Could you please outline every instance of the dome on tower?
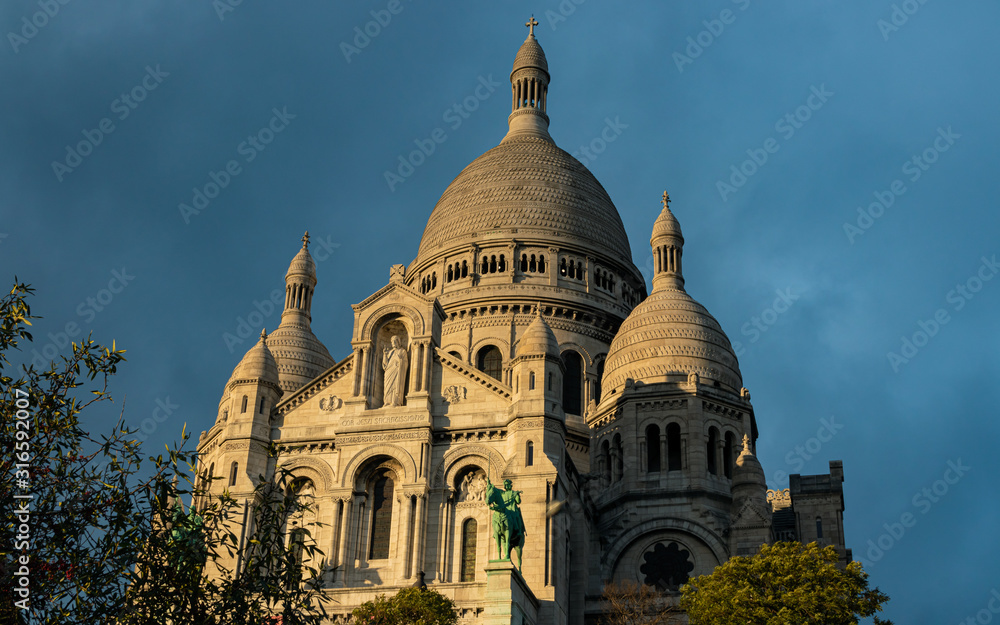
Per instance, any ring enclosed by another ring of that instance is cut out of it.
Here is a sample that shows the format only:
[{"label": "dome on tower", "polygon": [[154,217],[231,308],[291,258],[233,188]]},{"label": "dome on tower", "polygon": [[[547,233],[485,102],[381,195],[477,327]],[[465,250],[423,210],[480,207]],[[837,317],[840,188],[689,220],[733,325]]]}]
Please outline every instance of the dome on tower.
[{"label": "dome on tower", "polygon": [[258,380],[269,383],[277,387],[279,383],[278,368],[274,357],[267,344],[268,335],[262,330],[260,339],[244,356],[233,371],[227,388],[236,381],[253,381]]},{"label": "dome on tower", "polygon": [[528,326],[518,345],[518,355],[537,354],[547,354],[559,356],[560,352],[558,342],[550,327],[539,312]]},{"label": "dome on tower", "polygon": [[298,276],[315,279],[316,275],[316,266],[314,261],[305,244],[292,260],[286,275],[286,279],[293,276]]},{"label": "dome on tower", "polygon": [[512,74],[518,70],[524,68],[536,68],[548,73],[548,67],[546,58],[544,52],[539,44],[533,34],[529,35],[518,51],[515,58]]},{"label": "dome on tower", "polygon": [[[611,345],[606,359],[602,385],[608,398],[621,390],[629,379],[643,383],[666,382],[669,377],[697,375],[703,382],[716,383],[723,389],[738,395],[743,384],[738,361],[728,338],[715,318],[684,290],[680,267],[680,225],[667,207],[670,198],[665,194],[663,211],[657,220],[652,237],[656,271],[653,280],[653,292],[632,311],[620,328]],[[657,246],[666,240],[670,245]]]},{"label": "dome on tower", "polygon": [[655,240],[662,236],[673,236],[683,238],[679,222],[666,204],[654,224],[651,237],[651,241]]}]

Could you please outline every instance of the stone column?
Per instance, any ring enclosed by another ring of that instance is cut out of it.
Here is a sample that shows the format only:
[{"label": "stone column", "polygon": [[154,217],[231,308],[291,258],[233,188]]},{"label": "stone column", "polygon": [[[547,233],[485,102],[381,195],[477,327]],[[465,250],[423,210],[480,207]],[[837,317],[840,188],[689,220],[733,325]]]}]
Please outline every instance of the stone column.
[{"label": "stone column", "polygon": [[[403,535],[401,539],[397,541],[397,560],[403,565],[399,577],[404,580],[411,578],[411,569],[412,553],[410,548],[412,543],[412,532],[411,495],[402,493],[397,496],[397,501],[401,507],[400,524],[398,532]],[[399,557],[399,549],[403,550],[402,557]]]},{"label": "stone column", "polygon": [[415,555],[415,563],[413,569],[415,576],[424,570],[424,560],[426,540],[426,525],[427,493],[421,493],[417,495],[417,517],[415,525],[415,534],[413,551]]},{"label": "stone column", "polygon": [[335,585],[339,587],[346,585],[347,578],[349,551],[348,547],[351,540],[351,525],[353,508],[351,496],[341,498],[342,506],[340,534],[338,548],[338,568],[335,577]]}]

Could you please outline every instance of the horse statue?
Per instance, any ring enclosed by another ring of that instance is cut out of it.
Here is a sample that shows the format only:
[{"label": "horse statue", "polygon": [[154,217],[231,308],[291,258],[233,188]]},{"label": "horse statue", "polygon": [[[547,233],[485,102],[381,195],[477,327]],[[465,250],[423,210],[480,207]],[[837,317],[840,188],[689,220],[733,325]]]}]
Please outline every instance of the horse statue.
[{"label": "horse statue", "polygon": [[492,524],[493,534],[497,544],[498,557],[502,560],[511,560],[510,556],[512,549],[517,553],[518,558],[517,569],[521,571],[522,557],[522,550],[525,539],[525,527],[519,506],[521,502],[520,496],[521,492],[512,490],[512,483],[510,479],[504,480],[504,490],[497,489],[487,478],[486,499],[489,507],[493,512]]}]

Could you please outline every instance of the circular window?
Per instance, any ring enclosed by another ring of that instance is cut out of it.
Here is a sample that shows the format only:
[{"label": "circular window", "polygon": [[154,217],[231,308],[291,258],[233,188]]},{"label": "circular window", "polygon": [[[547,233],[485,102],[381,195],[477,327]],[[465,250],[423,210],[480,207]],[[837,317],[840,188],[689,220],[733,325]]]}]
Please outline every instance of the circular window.
[{"label": "circular window", "polygon": [[694,565],[690,558],[690,553],[685,549],[681,549],[675,541],[668,544],[657,543],[643,554],[644,563],[640,567],[640,571],[644,576],[644,583],[662,590],[678,590],[679,586],[687,582]]}]

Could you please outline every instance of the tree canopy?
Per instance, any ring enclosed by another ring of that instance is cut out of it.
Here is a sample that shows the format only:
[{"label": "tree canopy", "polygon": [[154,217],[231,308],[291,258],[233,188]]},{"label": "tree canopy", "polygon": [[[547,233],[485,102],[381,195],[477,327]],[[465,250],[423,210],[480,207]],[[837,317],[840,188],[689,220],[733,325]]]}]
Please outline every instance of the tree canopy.
[{"label": "tree canopy", "polygon": [[454,625],[458,622],[453,600],[431,589],[413,588],[404,588],[395,595],[389,598],[381,594],[374,600],[366,602],[353,611],[355,622],[361,625]]},{"label": "tree canopy", "polygon": [[[259,477],[249,502],[236,501],[226,492],[209,494],[207,476],[195,477],[196,454],[182,450],[188,436],[182,431],[180,444],[155,457],[144,457],[135,430],[127,429],[123,411],[105,432],[90,433],[81,424],[81,412],[110,407],[109,383],[124,359],[124,350],[104,347],[88,337],[41,371],[31,365],[11,366],[14,353],[32,340],[29,298],[34,290],[16,280],[12,289],[0,301],[0,448],[15,452],[0,455],[0,505],[4,520],[0,558],[0,581],[7,590],[0,601],[0,623],[188,623],[204,625],[273,623],[278,616],[285,625],[320,623],[327,616],[316,583],[325,572],[302,562],[322,564],[322,554],[307,534],[303,543],[290,546],[285,539],[285,523],[290,514],[309,506],[287,488],[291,476],[279,470],[270,481]],[[237,521],[247,505],[252,531],[242,552],[242,566],[232,571],[223,564],[237,547]],[[214,565],[217,575],[203,575],[205,565]],[[197,504],[196,509],[182,506],[182,496]]]},{"label": "tree canopy", "polygon": [[851,562],[842,568],[838,565],[838,553],[833,546],[820,547],[817,543],[780,542],[772,545],[764,545],[757,555],[732,558],[710,574],[697,577],[682,587],[681,608],[687,612],[691,625],[814,625],[854,625],[863,617],[873,617],[876,624],[891,625],[890,621],[881,620],[876,615],[890,598],[876,588],[870,590],[867,576],[859,562]]}]

